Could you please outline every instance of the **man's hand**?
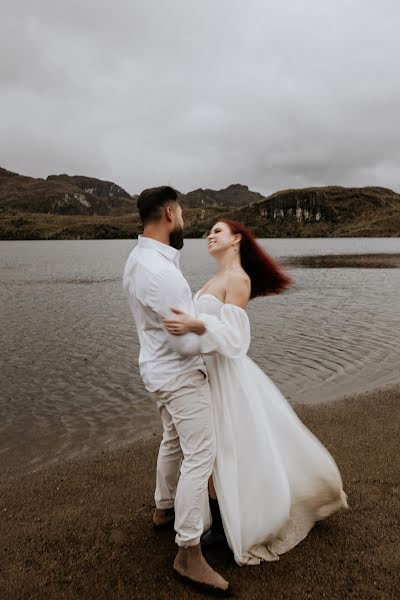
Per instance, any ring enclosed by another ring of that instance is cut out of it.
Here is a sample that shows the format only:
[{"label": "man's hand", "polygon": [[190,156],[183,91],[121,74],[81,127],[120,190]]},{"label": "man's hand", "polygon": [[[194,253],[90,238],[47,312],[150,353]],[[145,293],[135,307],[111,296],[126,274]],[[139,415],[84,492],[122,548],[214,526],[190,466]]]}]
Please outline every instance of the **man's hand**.
[{"label": "man's hand", "polygon": [[171,308],[171,311],[178,316],[174,318],[169,318],[163,319],[164,325],[169,333],[176,336],[183,335],[187,333],[192,332],[202,336],[206,329],[202,321],[196,320],[192,316],[177,308]]}]

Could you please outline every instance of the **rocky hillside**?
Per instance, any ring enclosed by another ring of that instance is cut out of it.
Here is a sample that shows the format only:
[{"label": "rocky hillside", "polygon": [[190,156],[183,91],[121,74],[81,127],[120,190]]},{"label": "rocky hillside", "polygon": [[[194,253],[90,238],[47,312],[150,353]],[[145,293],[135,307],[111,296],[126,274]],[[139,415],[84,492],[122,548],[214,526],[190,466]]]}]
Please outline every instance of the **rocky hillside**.
[{"label": "rocky hillside", "polygon": [[[85,176],[51,175],[45,179],[26,177],[0,168],[0,211],[7,212],[14,211],[63,215],[116,215],[129,214],[137,210],[136,205],[137,196],[132,196],[115,183]],[[221,190],[199,189],[180,196],[180,201],[185,208],[205,208],[214,207],[235,208],[247,206],[265,199],[262,195],[249,190],[247,186],[236,184]]]},{"label": "rocky hillside", "polygon": [[[223,212],[222,217],[229,218],[246,223],[259,237],[300,237],[353,236],[400,236],[400,195],[388,189],[377,187],[347,188],[337,186],[286,190],[275,193],[261,201],[250,206]],[[208,218],[206,212],[192,227],[191,236],[198,237],[212,225],[213,218]]]},{"label": "rocky hillside", "polygon": [[226,188],[217,191],[209,189],[200,189],[181,195],[181,202],[183,206],[194,208],[219,207],[231,207],[236,208],[245,206],[262,201],[266,198],[259,193],[250,191],[248,187],[240,184],[232,184]]},{"label": "rocky hillside", "polygon": [[112,182],[100,180],[99,179],[83,176],[71,176],[64,174],[62,175],[51,175],[47,177],[47,181],[53,181],[68,184],[76,185],[85,193],[89,193],[101,198],[111,198],[115,197],[128,198],[132,197],[122,188]]},{"label": "rocky hillside", "polygon": [[132,197],[123,189],[112,182],[81,176],[51,175],[46,179],[26,177],[0,168],[0,211],[5,212],[13,211],[65,215],[71,214],[88,215],[112,215],[125,214],[136,209],[136,198]]},{"label": "rocky hillside", "polygon": [[[217,219],[228,218],[244,222],[260,237],[323,237],[346,236],[400,236],[400,195],[389,189],[378,187],[346,188],[338,186],[314,187],[279,191],[266,198],[242,185],[236,184],[221,190],[200,189],[180,196],[180,200],[185,209],[185,227],[187,237],[203,237]],[[112,182],[82,176],[52,175],[43,180],[23,176],[0,168],[0,239],[35,239],[48,238],[67,239],[99,237],[136,237],[141,230],[136,207],[136,196],[130,196],[123,188]]]}]

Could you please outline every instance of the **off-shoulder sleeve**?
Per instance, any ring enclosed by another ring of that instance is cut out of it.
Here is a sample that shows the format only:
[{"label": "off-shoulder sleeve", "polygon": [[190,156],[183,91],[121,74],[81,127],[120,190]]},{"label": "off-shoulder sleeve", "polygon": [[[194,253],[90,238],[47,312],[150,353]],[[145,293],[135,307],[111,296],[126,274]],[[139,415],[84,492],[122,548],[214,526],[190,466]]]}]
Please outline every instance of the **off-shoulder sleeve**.
[{"label": "off-shoulder sleeve", "polygon": [[231,304],[225,304],[222,308],[219,317],[205,313],[200,313],[197,318],[205,324],[206,328],[206,332],[200,336],[200,350],[202,354],[207,354],[218,353],[223,355],[228,358],[239,358],[247,354],[250,343],[250,325],[248,317],[244,309]]}]

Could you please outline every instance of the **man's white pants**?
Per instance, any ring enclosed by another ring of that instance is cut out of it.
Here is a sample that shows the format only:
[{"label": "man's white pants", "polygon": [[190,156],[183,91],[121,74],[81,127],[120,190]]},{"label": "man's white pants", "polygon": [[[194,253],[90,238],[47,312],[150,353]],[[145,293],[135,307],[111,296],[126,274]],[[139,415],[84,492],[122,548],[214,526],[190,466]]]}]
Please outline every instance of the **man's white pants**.
[{"label": "man's white pants", "polygon": [[202,506],[207,495],[208,479],[212,472],[216,449],[213,411],[208,377],[200,369],[179,376],[154,393],[163,423],[163,436],[158,455],[155,500],[157,508],[164,509],[175,506],[175,520],[176,542],[179,546],[197,545],[203,532]]}]

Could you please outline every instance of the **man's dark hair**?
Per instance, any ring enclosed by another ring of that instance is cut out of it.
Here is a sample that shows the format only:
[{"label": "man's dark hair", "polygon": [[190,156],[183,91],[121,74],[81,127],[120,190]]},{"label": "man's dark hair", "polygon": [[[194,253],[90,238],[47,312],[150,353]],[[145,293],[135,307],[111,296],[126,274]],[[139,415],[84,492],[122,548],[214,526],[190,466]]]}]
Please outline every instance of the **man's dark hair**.
[{"label": "man's dark hair", "polygon": [[137,201],[137,205],[141,221],[144,226],[149,222],[161,220],[162,212],[162,207],[166,204],[172,202],[177,202],[178,195],[176,190],[169,186],[162,186],[160,187],[147,189],[141,192]]}]

